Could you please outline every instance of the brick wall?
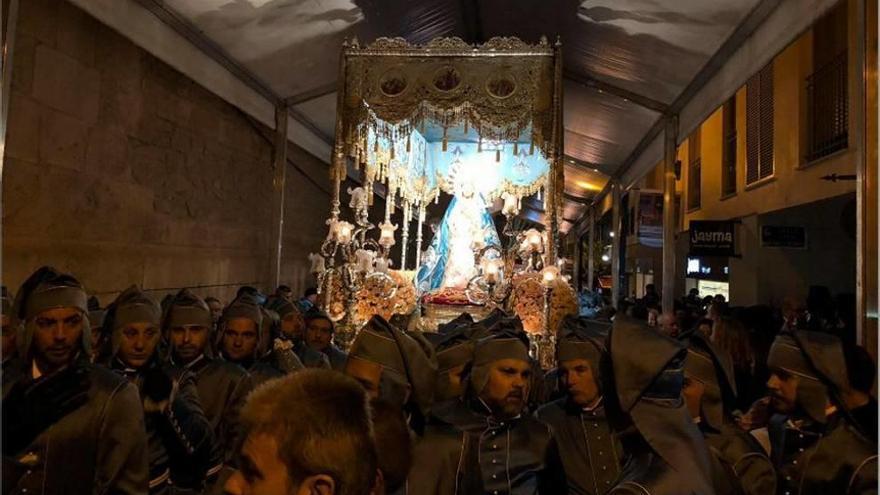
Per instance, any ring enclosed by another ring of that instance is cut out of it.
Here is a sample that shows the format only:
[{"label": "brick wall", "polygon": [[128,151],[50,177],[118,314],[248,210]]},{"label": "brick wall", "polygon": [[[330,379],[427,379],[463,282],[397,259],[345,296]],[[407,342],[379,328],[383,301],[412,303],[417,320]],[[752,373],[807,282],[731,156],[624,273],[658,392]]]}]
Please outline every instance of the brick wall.
[{"label": "brick wall", "polygon": [[[75,273],[105,304],[129,284],[136,283],[147,289],[254,282],[270,290],[273,194],[270,131],[67,2],[52,0],[22,1],[13,62],[13,78],[3,182],[3,283],[14,290],[29,273],[44,263]],[[291,144],[288,158],[300,169],[288,167],[287,212],[283,281],[302,289],[308,284],[306,253],[317,249],[329,206],[327,166]],[[232,296],[234,287],[200,288],[202,295]]]}]

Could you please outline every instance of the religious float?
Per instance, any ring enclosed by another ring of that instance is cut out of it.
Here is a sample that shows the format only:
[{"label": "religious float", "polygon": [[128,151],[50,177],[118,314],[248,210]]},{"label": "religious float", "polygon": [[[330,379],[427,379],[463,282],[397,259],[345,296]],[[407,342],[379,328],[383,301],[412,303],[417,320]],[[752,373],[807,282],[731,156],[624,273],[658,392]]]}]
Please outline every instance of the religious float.
[{"label": "religious float", "polygon": [[[576,296],[560,270],[558,220],[563,185],[561,47],[542,40],[533,46],[514,38],[495,38],[474,47],[457,38],[441,38],[417,47],[399,38],[381,38],[363,48],[355,41],[342,45],[332,172],[334,186],[327,237],[319,252],[311,254],[312,269],[318,280],[321,306],[339,323],[338,344],[348,346],[362,324],[375,313],[388,319],[406,314],[411,328],[436,332],[437,326],[466,311],[479,319],[497,306],[519,315],[535,343],[535,353],[546,363],[552,361],[555,329],[563,315],[577,313]],[[542,225],[524,229],[515,220],[526,197],[537,199],[543,206]],[[449,202],[426,249],[422,250],[424,224],[429,209],[438,209],[441,197]],[[412,223],[416,223],[414,263],[406,259]],[[347,201],[340,197],[345,177],[356,177],[362,186],[345,190]],[[500,211],[506,221],[500,235],[491,213]],[[370,211],[376,195],[384,196],[384,212]],[[399,265],[390,259],[391,248],[402,243]]]}]

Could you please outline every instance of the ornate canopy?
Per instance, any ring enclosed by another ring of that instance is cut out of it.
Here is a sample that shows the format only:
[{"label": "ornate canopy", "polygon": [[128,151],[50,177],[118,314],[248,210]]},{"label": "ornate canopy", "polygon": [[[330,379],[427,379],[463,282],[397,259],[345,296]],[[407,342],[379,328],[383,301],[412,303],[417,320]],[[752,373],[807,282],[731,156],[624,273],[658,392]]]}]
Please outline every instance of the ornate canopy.
[{"label": "ornate canopy", "polygon": [[[454,195],[457,187],[472,187],[491,200],[507,194],[518,198],[544,190],[546,222],[553,239],[547,253],[555,261],[558,225],[558,194],[562,192],[561,71],[561,46],[551,46],[545,38],[533,46],[515,38],[493,38],[483,45],[472,46],[457,38],[438,38],[425,45],[412,45],[401,38],[381,38],[363,48],[356,41],[344,44],[341,57],[333,170],[337,184],[332,214],[335,219],[339,213],[338,183],[345,176],[349,158],[364,174],[368,191],[375,181],[387,183],[390,196],[399,195],[405,205],[424,205],[443,190]],[[477,156],[469,161],[464,156]]]}]

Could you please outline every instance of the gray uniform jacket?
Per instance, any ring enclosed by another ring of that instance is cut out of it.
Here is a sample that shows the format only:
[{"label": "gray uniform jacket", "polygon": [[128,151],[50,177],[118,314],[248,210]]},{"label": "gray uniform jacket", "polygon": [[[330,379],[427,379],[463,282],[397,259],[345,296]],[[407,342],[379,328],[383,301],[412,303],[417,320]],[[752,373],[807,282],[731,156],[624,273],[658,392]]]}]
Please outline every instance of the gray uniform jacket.
[{"label": "gray uniform jacket", "polygon": [[605,416],[604,408],[600,405],[591,410],[585,410],[576,406],[565,398],[546,404],[536,412],[538,419],[550,426],[557,443],[568,483],[569,493],[579,495],[599,495],[608,492],[613,486],[620,473],[623,453],[622,447],[614,436]]},{"label": "gray uniform jacket", "polygon": [[704,424],[700,425],[707,445],[717,458],[733,476],[734,482],[738,484],[740,492],[747,495],[768,495],[776,493],[776,473],[770,460],[757,442],[747,433],[735,425],[725,422],[719,432]]},{"label": "gray uniform jacket", "polygon": [[425,435],[415,448],[413,464],[407,485],[409,494],[464,495],[488,494],[493,495],[553,495],[567,493],[566,481],[556,443],[548,426],[531,416],[525,414],[509,420],[500,421],[492,418],[488,411],[474,400],[452,400],[437,407],[435,411],[439,421],[429,426]]},{"label": "gray uniform jacket", "polygon": [[[87,367],[89,384],[86,403],[71,412],[42,432],[22,451],[4,457],[2,482],[4,494],[45,495],[81,494],[85,492],[98,494],[146,495],[148,491],[148,452],[142,404],[136,387],[120,376],[105,368],[89,364],[82,364]],[[27,371],[10,369],[3,372],[3,393],[4,399],[15,384],[32,378]],[[15,428],[15,425],[3,424],[4,429]]]},{"label": "gray uniform jacket", "polygon": [[217,469],[221,463],[210,424],[205,415],[198,394],[193,375],[169,364],[163,364],[153,361],[140,370],[130,369],[117,359],[111,365],[114,371],[127,378],[141,390],[144,385],[144,373],[145,369],[159,368],[171,379],[177,382],[177,391],[167,409],[162,413],[147,414],[145,418],[149,452],[150,482],[150,493],[169,493],[171,486],[193,489],[202,489],[208,473]]},{"label": "gray uniform jacket", "polygon": [[218,359],[212,359],[202,355],[184,368],[194,375],[199,397],[206,415],[212,427],[216,443],[226,463],[231,463],[235,455],[235,443],[237,439],[239,414],[247,395],[252,390],[252,383],[247,371],[237,365]]},{"label": "gray uniform jacket", "polygon": [[860,494],[877,494],[877,445],[866,438],[852,425],[839,414],[834,414],[825,425],[815,423],[797,427],[780,415],[773,417],[768,427],[771,443],[771,458],[776,466],[779,483],[778,491],[779,495]]}]

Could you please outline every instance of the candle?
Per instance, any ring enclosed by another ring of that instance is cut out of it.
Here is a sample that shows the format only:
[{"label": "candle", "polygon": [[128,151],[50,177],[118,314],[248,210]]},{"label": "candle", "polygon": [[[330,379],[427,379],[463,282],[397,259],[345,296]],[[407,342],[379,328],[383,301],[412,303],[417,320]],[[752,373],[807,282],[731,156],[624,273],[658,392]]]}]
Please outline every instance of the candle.
[{"label": "candle", "polygon": [[519,213],[519,209],[518,200],[515,196],[509,193],[504,193],[502,196],[504,201],[502,211],[503,215],[508,216],[514,216]]},{"label": "candle", "polygon": [[542,271],[542,282],[545,286],[549,287],[553,285],[556,279],[559,274],[559,269],[555,266],[546,266]]},{"label": "candle", "polygon": [[341,221],[336,224],[336,232],[335,237],[337,242],[341,244],[346,245],[351,242],[352,238],[353,229],[353,225],[348,222]]},{"label": "candle", "polygon": [[498,282],[499,272],[499,268],[498,263],[494,260],[490,260],[486,267],[486,271],[485,273],[487,282],[494,283]]},{"label": "candle", "polygon": [[484,278],[486,282],[491,284],[498,283],[501,273],[501,269],[503,265],[503,261],[499,259],[490,259],[484,258],[481,263]]},{"label": "candle", "polygon": [[371,273],[373,269],[373,263],[375,255],[373,251],[363,249],[359,249],[355,252],[357,271],[364,273]]},{"label": "candle", "polygon": [[377,258],[375,262],[375,272],[387,273],[391,264],[391,260],[384,258]]},{"label": "candle", "polygon": [[529,229],[526,233],[526,242],[530,250],[534,252],[540,252],[541,250],[543,241],[541,233],[535,229]]},{"label": "candle", "polygon": [[386,221],[380,225],[380,237],[378,243],[385,248],[389,248],[395,244],[394,233],[398,227],[389,221]]}]

